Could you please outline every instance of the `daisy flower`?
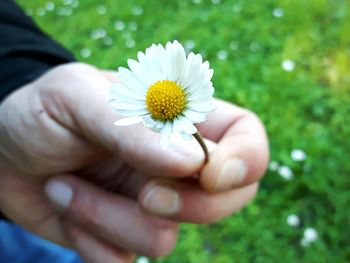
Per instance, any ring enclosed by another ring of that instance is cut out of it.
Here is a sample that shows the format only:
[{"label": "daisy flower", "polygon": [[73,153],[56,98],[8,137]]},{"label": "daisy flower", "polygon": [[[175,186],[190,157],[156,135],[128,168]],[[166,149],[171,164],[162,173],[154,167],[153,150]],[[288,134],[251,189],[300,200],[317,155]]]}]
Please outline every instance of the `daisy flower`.
[{"label": "daisy flower", "polygon": [[186,57],[184,47],[176,41],[166,43],[165,47],[160,44],[156,45],[154,44],[144,52],[138,52],[136,61],[131,59],[127,61],[129,69],[122,67],[118,68],[118,75],[120,82],[113,85],[111,95],[110,105],[117,114],[128,117],[116,121],[115,125],[120,126],[124,126],[141,123],[146,127],[153,131],[161,133],[161,144],[165,146],[171,134],[178,133],[187,139],[198,136],[197,129],[194,124],[202,122],[206,120],[206,115],[215,109],[213,98],[214,89],[211,80],[213,73],[213,69],[210,69],[207,61],[203,62],[202,55],[191,53]]}]

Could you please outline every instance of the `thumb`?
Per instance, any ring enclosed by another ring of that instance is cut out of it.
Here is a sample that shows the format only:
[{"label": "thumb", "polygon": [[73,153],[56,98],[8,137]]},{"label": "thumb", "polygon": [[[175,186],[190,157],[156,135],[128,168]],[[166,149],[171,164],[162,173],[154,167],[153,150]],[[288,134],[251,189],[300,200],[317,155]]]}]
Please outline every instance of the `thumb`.
[{"label": "thumb", "polygon": [[55,83],[55,85],[48,88],[44,85],[40,94],[43,102],[54,117],[66,127],[92,143],[103,147],[120,156],[127,162],[141,172],[151,175],[164,176],[187,176],[192,175],[198,172],[204,161],[204,155],[201,149],[195,140],[187,141],[175,137],[170,140],[168,147],[164,148],[160,147],[160,135],[149,130],[139,125],[124,127],[118,127],[114,125],[115,121],[122,117],[114,113],[108,103],[109,97],[109,90],[112,85],[111,78],[107,78],[98,70],[91,66],[79,63],[76,63],[57,68],[49,83]]}]

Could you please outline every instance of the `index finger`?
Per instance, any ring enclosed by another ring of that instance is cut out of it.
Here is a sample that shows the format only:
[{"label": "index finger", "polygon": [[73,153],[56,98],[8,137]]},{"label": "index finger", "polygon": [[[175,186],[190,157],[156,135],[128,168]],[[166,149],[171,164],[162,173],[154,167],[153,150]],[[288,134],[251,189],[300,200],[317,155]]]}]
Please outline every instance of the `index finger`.
[{"label": "index finger", "polygon": [[259,180],[266,169],[269,157],[269,150],[267,137],[264,127],[259,119],[254,113],[239,107],[217,99],[217,110],[208,115],[208,122],[198,125],[199,130],[203,136],[218,143],[216,149],[210,153],[209,161],[203,168],[200,175],[200,182],[205,189],[211,191],[223,191],[234,188],[237,188],[251,184]]}]

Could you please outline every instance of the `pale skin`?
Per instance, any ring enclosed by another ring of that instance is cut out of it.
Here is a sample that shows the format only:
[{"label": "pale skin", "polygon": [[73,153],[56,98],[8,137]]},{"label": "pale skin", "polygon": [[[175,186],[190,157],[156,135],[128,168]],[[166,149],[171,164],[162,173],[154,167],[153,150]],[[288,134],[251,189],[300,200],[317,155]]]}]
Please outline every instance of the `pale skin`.
[{"label": "pale skin", "polygon": [[[0,106],[0,208],[10,219],[36,234],[59,244],[75,249],[87,263],[132,262],[135,253],[156,257],[168,254],[176,243],[179,222],[188,222],[200,224],[215,222],[236,212],[255,196],[259,181],[266,168],[269,154],[266,134],[263,126],[255,114],[226,102],[217,100],[217,109],[208,115],[208,121],[197,126],[210,148],[209,162],[204,165],[204,156],[196,141],[173,140],[167,149],[160,148],[159,135],[139,125],[127,127],[116,127],[113,123],[122,117],[113,113],[107,102],[111,83],[118,81],[117,74],[80,63],[71,63],[54,68],[38,79],[20,88],[5,99]],[[69,199],[62,191],[60,203],[52,197],[52,189],[57,189],[57,185],[70,189],[72,194]]]}]

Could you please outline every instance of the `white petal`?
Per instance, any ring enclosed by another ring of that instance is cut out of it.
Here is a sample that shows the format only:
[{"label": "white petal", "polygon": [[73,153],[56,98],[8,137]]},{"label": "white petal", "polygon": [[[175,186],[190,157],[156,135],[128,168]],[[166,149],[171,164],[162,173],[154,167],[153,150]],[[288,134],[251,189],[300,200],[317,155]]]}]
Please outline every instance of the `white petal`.
[{"label": "white petal", "polygon": [[143,121],[143,117],[131,117],[129,118],[124,118],[119,120],[114,123],[117,126],[126,126],[142,123]]},{"label": "white petal", "polygon": [[166,65],[162,65],[166,67],[167,71],[167,79],[175,81],[174,73],[173,68],[173,52],[172,43],[168,42],[167,42],[165,50],[166,61]]},{"label": "white petal", "polygon": [[152,84],[161,79],[161,73],[159,69],[160,68],[155,67],[153,62],[155,59],[151,56],[148,53],[148,56],[141,52],[138,52],[138,59],[141,67],[145,69],[148,73],[148,74],[150,81]]},{"label": "white petal", "polygon": [[167,78],[166,77],[167,69],[165,69],[166,61],[165,57],[166,59],[165,53],[166,55],[165,48],[160,44],[152,46],[149,50],[148,53],[148,54],[152,60],[152,61],[161,73],[162,80]]},{"label": "white petal", "polygon": [[210,81],[213,75],[214,71],[214,70],[209,68],[209,63],[210,62],[206,61],[202,64],[201,69],[201,70],[206,72],[205,76],[205,80]]},{"label": "white petal", "polygon": [[141,104],[135,103],[121,103],[115,100],[111,100],[109,103],[113,109],[114,108],[116,110],[141,110],[146,109],[146,104],[144,103],[139,103]]},{"label": "white petal", "polygon": [[209,89],[210,95],[212,96],[214,94],[215,90],[213,86],[211,85]]},{"label": "white petal", "polygon": [[185,117],[189,119],[192,123],[200,123],[205,121],[206,119],[206,114],[201,113],[188,109],[184,112]]},{"label": "white petal", "polygon": [[145,95],[142,94],[142,92],[136,92],[133,90],[124,85],[120,84],[113,84],[112,87],[110,94],[112,97],[119,98],[125,97],[132,98],[136,100],[141,100],[145,99]]},{"label": "white petal", "polygon": [[168,121],[167,121],[164,126],[161,132],[161,139],[160,143],[162,148],[166,148],[168,146],[171,133],[171,127],[172,129],[171,125],[172,126],[170,122]]},{"label": "white petal", "polygon": [[[151,71],[150,66],[147,60],[147,58],[145,54],[143,52],[139,51],[137,54],[138,62],[141,67],[146,70]],[[154,72],[149,72],[152,73]]]},{"label": "white petal", "polygon": [[178,118],[175,118],[173,121],[173,132],[175,133],[179,133],[183,132],[184,128],[183,130],[183,126],[181,122]]},{"label": "white petal", "polygon": [[202,69],[205,70],[209,70],[209,62],[208,61],[204,61],[202,64]]},{"label": "white petal", "polygon": [[161,64],[161,68],[163,80],[166,80],[167,78],[168,73],[167,60],[166,52],[164,47],[160,44],[157,45],[159,56],[160,54]]},{"label": "white petal", "polygon": [[173,122],[172,129],[173,133],[185,133],[192,134],[196,132],[197,130],[190,120],[187,118],[183,116],[181,116],[179,117],[174,119]]},{"label": "white petal", "polygon": [[120,97],[113,97],[107,102],[113,107],[119,107],[115,104],[118,103],[128,104],[137,105],[144,105],[145,109],[147,107],[145,99],[141,100],[136,99],[128,97],[122,96],[118,96]]},{"label": "white petal", "polygon": [[145,117],[144,118],[144,126],[148,128],[149,128],[153,127],[156,123],[150,115]]},{"label": "white petal", "polygon": [[180,133],[183,139],[187,141],[189,141],[193,140],[193,136],[190,134],[184,133],[186,132],[182,132]]},{"label": "white petal", "polygon": [[113,111],[120,115],[125,116],[143,116],[147,114],[149,114],[147,110],[145,109],[137,110],[133,110],[117,109],[113,109]]},{"label": "white petal", "polygon": [[168,42],[166,45],[166,53],[168,68],[168,74],[167,79],[175,81],[178,81],[182,76],[184,71],[184,67],[186,60],[186,56],[185,51],[181,44],[177,41],[175,39],[173,43]]},{"label": "white petal", "polygon": [[157,121],[155,125],[153,126],[152,130],[157,132],[161,132],[161,131],[163,128],[165,124],[165,123],[161,121]]},{"label": "white petal", "polygon": [[186,56],[185,51],[183,47],[180,43],[175,40],[173,44],[173,49],[172,66],[173,76],[175,81],[179,80],[183,76],[184,68],[186,60]]},{"label": "white petal", "polygon": [[206,71],[205,80],[206,80],[210,81],[213,76],[214,72],[214,70],[212,69],[210,69]]},{"label": "white petal", "polygon": [[212,84],[210,80],[212,76],[213,72],[213,70],[209,69],[209,63],[207,62],[202,63],[204,64],[200,64],[202,60],[201,56],[197,54],[198,55],[192,55],[191,57],[189,56],[188,60],[191,65],[186,67],[186,72],[185,72],[183,81],[186,92],[192,93],[196,92],[196,90],[204,88],[202,87],[207,87],[211,94],[213,93],[213,89],[208,87],[213,85]]},{"label": "white petal", "polygon": [[152,80],[149,75],[147,69],[143,68],[138,62],[132,59],[128,59],[127,63],[132,72],[136,75],[135,76],[138,80],[140,82],[146,87],[148,87],[152,84]]},{"label": "white petal", "polygon": [[197,112],[201,112],[208,113],[212,111],[216,108],[216,105],[212,102],[214,101],[208,100],[210,101],[197,102],[193,102],[189,103],[188,108],[189,109],[190,109]]},{"label": "white petal", "polygon": [[201,73],[200,68],[202,60],[202,58],[199,54],[195,55],[192,53],[190,53],[186,63],[187,64],[186,67],[183,80],[182,79],[184,87],[185,88],[190,87],[194,82],[195,84],[198,78],[199,80],[199,77],[197,75]]},{"label": "white petal", "polygon": [[169,134],[171,133],[172,125],[170,121],[166,121],[165,123],[164,121],[164,126],[161,132],[163,134]]},{"label": "white petal", "polygon": [[210,84],[206,83],[206,85],[203,85],[201,84],[193,86],[194,87],[186,92],[188,92],[187,99],[189,102],[194,101],[202,101],[212,99],[212,95],[211,92],[212,90]]},{"label": "white petal", "polygon": [[182,125],[184,132],[188,133],[189,134],[193,134],[197,132],[197,128],[192,124],[192,122],[185,117],[184,116],[180,116],[179,118],[182,124]]},{"label": "white petal", "polygon": [[151,129],[152,131],[159,132],[163,129],[165,123],[162,121],[156,120],[151,117],[151,115],[148,115],[144,117],[144,123],[143,123],[145,127]]},{"label": "white petal", "polygon": [[181,79],[180,85],[186,88],[187,86],[186,87],[188,80],[189,76],[189,72],[192,67],[192,65],[194,62],[195,56],[193,52],[190,52],[186,59],[184,73],[182,78]]},{"label": "white petal", "polygon": [[142,94],[146,94],[146,92],[148,88],[148,86],[146,86],[139,81],[134,73],[129,70],[125,68],[120,67],[119,69],[118,67],[118,75],[123,85],[132,90],[138,93]]},{"label": "white petal", "polygon": [[188,83],[189,89],[190,90],[192,89],[193,90],[196,84],[201,83],[202,83],[204,79],[205,81],[205,76],[206,72],[199,69],[193,74],[193,75],[191,79],[190,79]]},{"label": "white petal", "polygon": [[151,47],[146,50],[146,54],[148,62],[153,65],[154,71],[157,72],[157,80],[165,80],[166,78],[164,77],[167,77],[163,75],[162,63],[162,57],[164,50],[160,49],[160,51],[157,46],[153,44]]},{"label": "white petal", "polygon": [[117,97],[113,97],[110,101],[110,102],[114,102],[123,103],[127,104],[146,105],[146,103],[145,99],[139,100],[141,99],[136,99],[128,97],[123,96],[119,96]]}]

